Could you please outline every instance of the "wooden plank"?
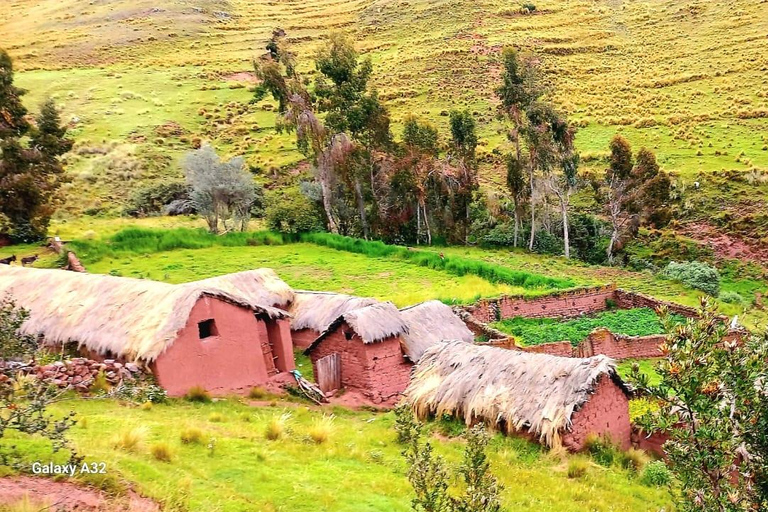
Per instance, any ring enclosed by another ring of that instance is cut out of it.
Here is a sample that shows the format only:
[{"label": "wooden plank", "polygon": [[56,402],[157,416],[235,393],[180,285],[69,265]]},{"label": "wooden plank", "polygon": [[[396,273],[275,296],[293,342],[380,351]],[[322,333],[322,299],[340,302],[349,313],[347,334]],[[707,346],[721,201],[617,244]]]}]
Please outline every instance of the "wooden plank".
[{"label": "wooden plank", "polygon": [[318,385],[323,392],[329,392],[335,390],[340,389],[341,385],[341,359],[340,354],[335,353],[318,360],[316,365],[317,367],[317,373]]}]

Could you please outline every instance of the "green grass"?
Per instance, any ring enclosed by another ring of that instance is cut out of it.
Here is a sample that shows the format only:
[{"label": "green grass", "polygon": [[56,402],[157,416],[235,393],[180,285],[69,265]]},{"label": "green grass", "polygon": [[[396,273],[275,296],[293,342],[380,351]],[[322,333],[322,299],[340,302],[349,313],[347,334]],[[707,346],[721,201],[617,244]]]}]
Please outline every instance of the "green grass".
[{"label": "green grass", "polygon": [[[105,461],[109,475],[132,482],[141,493],[162,501],[171,497],[184,501],[191,512],[217,510],[223,512],[270,510],[355,512],[368,511],[405,512],[410,510],[410,488],[405,476],[406,467],[393,428],[393,413],[353,412],[340,408],[312,408],[279,401],[275,407],[252,408],[231,399],[208,404],[196,404],[175,400],[145,412],[110,401],[73,399],[55,405],[54,410],[60,414],[72,409],[89,420],[87,428],[74,427],[70,434],[88,461]],[[491,466],[503,485],[502,499],[507,510],[535,510],[545,512],[620,511],[653,512],[670,504],[666,490],[645,487],[629,472],[615,467],[589,472],[578,480],[567,478],[567,461],[541,453],[538,447],[524,440],[495,435],[489,446]],[[41,440],[11,436],[0,443],[15,443],[25,455],[25,460],[50,459],[50,451]],[[140,427],[144,433],[144,443],[134,451],[115,451],[109,441],[113,432],[123,432]],[[464,445],[461,440],[433,439],[437,451],[452,465],[459,464]],[[268,442],[265,438],[266,427],[278,417],[285,425],[280,438]],[[332,413],[334,417],[320,444],[309,434]],[[168,462],[154,459],[151,447],[163,444],[173,455]],[[199,431],[202,443],[182,443],[182,435],[193,429]],[[215,424],[206,419],[214,412],[223,419]],[[215,449],[209,449],[210,440],[215,438]]]},{"label": "green grass", "polygon": [[[596,315],[568,320],[563,320],[544,318],[532,318],[516,317],[502,320],[491,324],[495,328],[513,335],[525,346],[530,346],[559,341],[569,341],[575,346],[587,337],[592,330],[602,327],[608,329],[617,334],[633,336],[640,336],[664,333],[660,320],[654,311],[648,308],[637,308],[628,310],[620,310],[603,312]],[[674,318],[679,322],[683,318]]]},{"label": "green grass", "polygon": [[644,359],[638,360],[628,359],[621,361],[618,365],[618,372],[621,377],[626,379],[630,375],[634,364],[638,365],[640,373],[643,374],[648,375],[649,379],[649,385],[654,386],[660,384],[661,378],[658,374],[655,369],[658,359]]}]

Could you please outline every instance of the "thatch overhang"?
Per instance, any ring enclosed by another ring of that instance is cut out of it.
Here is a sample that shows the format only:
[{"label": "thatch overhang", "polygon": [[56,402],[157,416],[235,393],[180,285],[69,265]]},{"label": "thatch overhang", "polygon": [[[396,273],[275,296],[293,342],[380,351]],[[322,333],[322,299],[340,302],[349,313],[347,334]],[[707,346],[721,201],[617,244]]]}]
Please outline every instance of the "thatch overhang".
[{"label": "thatch overhang", "polygon": [[368,344],[380,342],[392,336],[398,336],[407,332],[408,328],[396,307],[390,302],[379,302],[350,311],[344,313],[331,323],[325,331],[305,350],[307,355],[327,337],[338,329],[345,322],[361,339],[363,343]]},{"label": "thatch overhang", "polygon": [[401,315],[408,328],[407,332],[402,335],[403,352],[408,359],[416,364],[429,347],[447,340],[458,340],[469,343],[474,342],[474,334],[468,329],[466,325],[453,311],[449,306],[437,300],[433,300],[411,306],[400,310]]},{"label": "thatch overhang", "polygon": [[329,292],[296,291],[289,311],[292,317],[291,326],[293,330],[311,329],[320,333],[324,332],[332,323],[345,313],[370,305],[377,304],[377,300],[370,298],[359,297]]},{"label": "thatch overhang", "polygon": [[602,355],[589,358],[568,358],[481,346],[452,340],[441,346],[434,346],[427,349],[414,369],[411,381],[403,395],[419,417],[438,417],[447,414],[463,419],[468,425],[479,420],[509,433],[524,431],[538,438],[540,442],[550,447],[559,445],[561,433],[570,428],[573,414],[581,408],[595,391],[599,379],[605,375],[626,394],[631,393],[616,372],[616,363],[611,359]]},{"label": "thatch overhang", "polygon": [[283,310],[257,303],[232,291],[198,283],[175,285],[154,281],[95,274],[88,274],[55,270],[2,266],[0,270],[0,297],[10,295],[18,306],[28,310],[30,315],[22,327],[24,333],[44,337],[46,343],[54,345],[75,342],[93,351],[104,354],[108,353],[130,360],[153,361],[173,343],[179,331],[186,325],[192,309],[201,298],[210,297],[250,309],[260,317],[278,319],[288,316]]}]

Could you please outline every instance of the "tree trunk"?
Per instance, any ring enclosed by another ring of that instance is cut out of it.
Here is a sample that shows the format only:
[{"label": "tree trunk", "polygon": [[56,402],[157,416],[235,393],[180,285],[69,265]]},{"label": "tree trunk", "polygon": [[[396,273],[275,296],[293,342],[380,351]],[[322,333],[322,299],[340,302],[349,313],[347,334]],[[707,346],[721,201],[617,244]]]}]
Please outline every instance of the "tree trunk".
[{"label": "tree trunk", "polygon": [[325,180],[321,179],[320,181],[322,194],[323,205],[328,221],[328,228],[331,233],[338,234],[339,231],[338,224],[335,219],[333,213],[329,187]]},{"label": "tree trunk", "polygon": [[609,264],[613,264],[613,249],[618,236],[618,231],[616,226],[614,224],[612,233],[607,250],[607,256]]},{"label": "tree trunk", "polygon": [[424,215],[424,220],[427,233],[427,237],[428,243],[431,247],[432,240],[431,235],[431,231],[428,219],[428,214],[425,202],[422,206]]},{"label": "tree trunk", "polygon": [[367,240],[369,237],[369,230],[366,217],[365,207],[365,203],[362,191],[362,187],[359,178],[355,178],[354,185],[356,199],[358,207],[361,225],[363,232],[363,237]]},{"label": "tree trunk", "polygon": [[533,251],[535,234],[535,208],[534,193],[533,170],[530,174],[531,188],[530,206],[531,208],[531,229],[528,249],[532,252]]},{"label": "tree trunk", "polygon": [[566,259],[570,259],[569,235],[568,218],[567,210],[568,208],[568,199],[567,192],[565,192],[563,197],[560,200],[561,209],[563,225],[564,251]]},{"label": "tree trunk", "polygon": [[517,248],[518,244],[518,239],[519,225],[520,221],[518,208],[516,203],[515,205],[514,212],[514,228],[513,247]]}]

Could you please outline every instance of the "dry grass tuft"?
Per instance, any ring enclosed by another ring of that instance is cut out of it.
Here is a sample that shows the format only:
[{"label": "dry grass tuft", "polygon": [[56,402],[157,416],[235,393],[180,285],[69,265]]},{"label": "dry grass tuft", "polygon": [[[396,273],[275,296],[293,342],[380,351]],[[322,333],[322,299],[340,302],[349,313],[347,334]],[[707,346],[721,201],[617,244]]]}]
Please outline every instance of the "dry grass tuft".
[{"label": "dry grass tuft", "polygon": [[207,403],[211,401],[211,397],[209,393],[203,387],[199,386],[195,386],[190,388],[185,396],[188,401],[194,402]]},{"label": "dry grass tuft", "polygon": [[172,459],[172,455],[170,447],[167,443],[161,442],[153,444],[150,448],[150,452],[154,459],[163,462],[169,463]]},{"label": "dry grass tuft", "polygon": [[329,440],[332,433],[334,416],[332,415],[329,416],[323,415],[323,417],[316,420],[316,421],[308,431],[309,438],[316,444],[322,444]]},{"label": "dry grass tuft", "polygon": [[183,430],[180,435],[180,439],[183,444],[201,444],[203,439],[203,432],[199,429],[194,427],[190,427]]},{"label": "dry grass tuft", "polygon": [[268,423],[265,430],[265,437],[269,440],[274,441],[280,439],[285,433],[286,429],[286,425],[292,414],[286,412],[278,416],[274,416]]},{"label": "dry grass tuft", "polygon": [[137,427],[135,427],[117,434],[112,438],[111,445],[115,449],[127,452],[137,452],[140,448],[145,436],[144,431]]}]

